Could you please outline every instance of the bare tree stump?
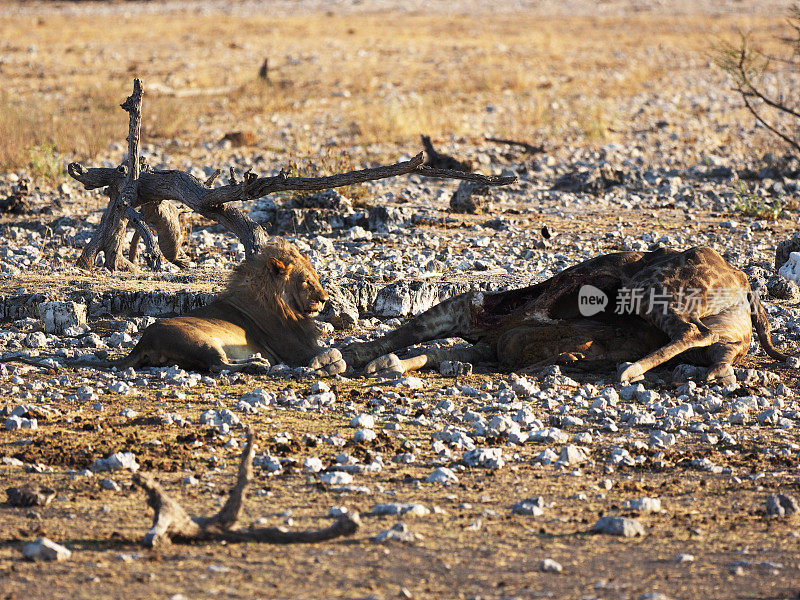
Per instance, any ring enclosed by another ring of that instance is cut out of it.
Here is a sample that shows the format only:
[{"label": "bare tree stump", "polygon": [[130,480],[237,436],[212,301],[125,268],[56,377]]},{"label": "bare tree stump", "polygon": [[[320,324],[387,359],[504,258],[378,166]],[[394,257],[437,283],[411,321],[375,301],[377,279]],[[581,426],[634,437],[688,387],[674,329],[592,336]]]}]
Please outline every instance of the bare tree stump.
[{"label": "bare tree stump", "polygon": [[426,166],[434,168],[440,168],[458,171],[472,172],[472,167],[471,162],[467,161],[462,161],[451,156],[439,152],[435,149],[429,136],[425,135],[421,135],[421,140],[424,148],[427,155]]},{"label": "bare tree stump", "polygon": [[161,267],[161,254],[155,245],[153,236],[139,213],[132,208],[138,198],[138,180],[141,168],[139,153],[141,130],[141,111],[143,91],[140,80],[135,78],[132,93],[121,106],[129,115],[128,154],[128,167],[124,180],[108,187],[107,194],[112,199],[102,216],[101,222],[93,237],[85,247],[77,262],[78,266],[85,268],[93,268],[98,253],[103,250],[105,257],[105,264],[111,270],[135,270],[134,264],[123,257],[121,252],[127,224],[130,219],[139,234],[144,239],[151,265],[158,271]]},{"label": "bare tree stump", "polygon": [[340,517],[329,527],[317,530],[292,531],[282,528],[233,528],[239,519],[244,505],[245,494],[252,479],[252,465],[255,449],[253,432],[248,428],[246,444],[241,457],[237,480],[222,508],[211,517],[191,516],[149,475],[138,473],[134,476],[134,482],[146,491],[148,498],[147,503],[154,511],[153,525],[146,534],[142,542],[145,547],[157,547],[173,543],[184,543],[196,541],[255,542],[285,544],[292,543],[313,543],[353,535],[361,525],[358,513],[348,513]]},{"label": "bare tree stump", "polygon": [[[182,268],[189,267],[189,260],[182,247],[185,240],[183,229],[180,222],[180,213],[177,207],[169,201],[142,204],[140,211],[145,222],[154,228],[158,236],[157,243],[164,257],[172,263]],[[140,236],[139,232],[135,231],[131,240],[129,255],[130,262],[136,265],[138,256]]]}]

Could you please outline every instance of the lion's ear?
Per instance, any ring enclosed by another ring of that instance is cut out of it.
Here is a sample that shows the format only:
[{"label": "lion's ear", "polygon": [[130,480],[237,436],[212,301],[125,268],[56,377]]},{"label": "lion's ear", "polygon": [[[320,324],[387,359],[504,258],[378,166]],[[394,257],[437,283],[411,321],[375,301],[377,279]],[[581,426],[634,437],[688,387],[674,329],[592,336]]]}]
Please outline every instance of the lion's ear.
[{"label": "lion's ear", "polygon": [[271,271],[275,276],[284,276],[288,273],[289,269],[283,262],[275,258],[270,257],[267,261],[267,269]]}]

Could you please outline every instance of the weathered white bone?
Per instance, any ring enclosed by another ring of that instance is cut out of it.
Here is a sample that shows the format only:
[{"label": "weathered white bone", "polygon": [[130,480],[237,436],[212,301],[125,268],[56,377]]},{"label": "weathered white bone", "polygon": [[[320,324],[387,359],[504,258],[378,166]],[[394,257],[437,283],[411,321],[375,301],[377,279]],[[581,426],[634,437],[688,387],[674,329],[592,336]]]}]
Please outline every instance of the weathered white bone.
[{"label": "weathered white bone", "polygon": [[791,252],[788,260],[779,270],[779,275],[788,280],[800,283],[800,252]]}]

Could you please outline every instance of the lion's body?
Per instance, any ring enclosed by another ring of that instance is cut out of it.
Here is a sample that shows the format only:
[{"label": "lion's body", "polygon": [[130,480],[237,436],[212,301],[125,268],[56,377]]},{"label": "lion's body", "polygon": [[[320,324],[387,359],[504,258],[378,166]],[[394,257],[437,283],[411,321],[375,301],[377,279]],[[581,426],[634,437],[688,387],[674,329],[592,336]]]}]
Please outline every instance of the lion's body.
[{"label": "lion's body", "polygon": [[[186,369],[218,372],[222,370],[262,372],[278,362],[294,366],[306,366],[321,353],[320,331],[313,319],[322,308],[327,298],[316,272],[306,258],[290,244],[280,239],[267,244],[259,254],[245,261],[232,274],[226,290],[210,304],[180,316],[159,321],[146,329],[137,344],[128,356],[116,362],[117,368],[176,365]],[[336,357],[329,357],[329,362],[337,362]]]},{"label": "lion's body", "polygon": [[249,318],[226,300],[220,300],[181,316],[166,319],[153,324],[144,331],[137,345],[130,355],[118,362],[118,368],[150,366],[178,365],[183,368],[197,370],[217,370],[245,362],[258,362],[253,359],[257,353],[272,365],[282,362],[295,366],[307,364],[319,349],[317,337],[312,335],[303,341],[302,347],[306,349],[302,356],[296,352],[289,356],[278,351],[278,342],[261,330],[255,320]]}]

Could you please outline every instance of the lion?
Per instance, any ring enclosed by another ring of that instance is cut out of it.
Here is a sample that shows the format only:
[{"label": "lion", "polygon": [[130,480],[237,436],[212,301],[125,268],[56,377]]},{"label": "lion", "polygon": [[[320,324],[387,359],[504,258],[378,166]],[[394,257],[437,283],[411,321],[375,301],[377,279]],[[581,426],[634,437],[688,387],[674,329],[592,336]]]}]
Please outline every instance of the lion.
[{"label": "lion", "polygon": [[[376,340],[351,344],[341,351],[347,364],[357,368],[366,365],[367,374],[391,375],[438,364],[445,360],[498,363],[505,368],[523,370],[550,364],[566,363],[591,368],[610,363],[622,363],[617,374],[620,381],[637,381],[648,371],[677,357],[708,368],[705,381],[724,384],[735,382],[733,367],[749,350],[753,327],[766,354],[779,361],[788,357],[773,347],[767,315],[744,273],[730,265],[710,247],[694,247],[682,252],[664,248],[650,252],[621,252],[603,255],[571,267],[548,280],[525,288],[495,293],[467,292],[444,301]],[[433,349],[401,360],[394,352],[425,341],[458,336],[473,344],[467,347]],[[582,314],[581,293],[586,289],[605,296],[608,305],[588,318]]]},{"label": "lion", "polygon": [[274,364],[284,363],[294,367],[307,365],[321,374],[331,375],[343,372],[346,367],[337,349],[323,349],[320,345],[321,330],[313,320],[321,311],[328,297],[312,264],[292,244],[280,239],[273,239],[262,248],[260,252],[244,261],[231,274],[226,289],[211,303],[180,316],[161,320],[146,328],[137,344],[127,356],[110,364],[117,368],[176,365],[189,370],[219,372],[224,370],[235,372],[264,373]]}]

